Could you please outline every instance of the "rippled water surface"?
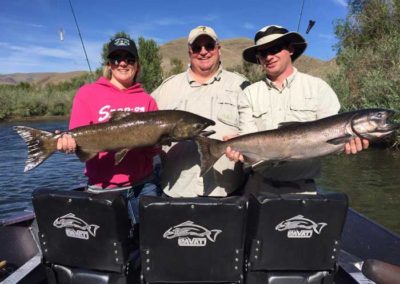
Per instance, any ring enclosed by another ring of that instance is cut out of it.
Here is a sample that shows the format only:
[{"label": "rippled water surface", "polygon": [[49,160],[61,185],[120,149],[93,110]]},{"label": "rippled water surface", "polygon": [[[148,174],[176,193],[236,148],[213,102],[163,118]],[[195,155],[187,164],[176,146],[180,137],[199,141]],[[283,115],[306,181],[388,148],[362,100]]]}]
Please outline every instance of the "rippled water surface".
[{"label": "rippled water surface", "polygon": [[84,164],[79,161],[75,155],[67,155],[60,153],[53,154],[51,157],[38,167],[26,173],[23,172],[27,153],[27,149],[25,143],[13,129],[13,125],[22,125],[52,131],[56,129],[63,130],[67,129],[67,121],[55,121],[43,122],[4,123],[0,124],[0,162],[0,219],[7,217],[18,211],[32,208],[30,199],[33,191],[37,188],[68,189],[79,184],[85,183],[86,179],[83,173]]},{"label": "rippled water surface", "polygon": [[[325,190],[343,192],[347,194],[350,202],[350,206],[393,231],[400,234],[400,178],[400,153],[386,150],[377,150],[369,149],[354,156],[340,155],[333,155],[324,158],[322,175],[317,184]],[[86,179],[83,173],[84,164],[79,161],[75,155],[67,155],[59,153],[54,154],[40,166],[26,173],[23,172],[27,151],[25,143],[12,128],[15,125],[24,125],[36,128],[50,130],[64,130],[68,127],[66,121],[43,121],[39,122],[7,123],[0,124],[0,175],[0,219],[7,217],[18,211],[32,208],[30,199],[33,191],[38,188],[47,188],[67,190],[71,188],[85,183]]]}]

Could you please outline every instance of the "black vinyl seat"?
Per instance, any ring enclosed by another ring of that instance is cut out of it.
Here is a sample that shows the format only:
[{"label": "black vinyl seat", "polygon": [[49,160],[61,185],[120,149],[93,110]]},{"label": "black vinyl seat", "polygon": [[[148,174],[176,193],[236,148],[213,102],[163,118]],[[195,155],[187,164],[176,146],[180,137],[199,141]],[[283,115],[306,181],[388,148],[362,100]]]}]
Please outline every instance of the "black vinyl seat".
[{"label": "black vinyl seat", "polygon": [[325,283],[332,283],[336,267],[340,244],[340,239],[348,207],[347,196],[340,193],[296,194],[276,194],[264,192],[249,196],[249,206],[247,228],[246,257],[248,261],[246,277],[246,283],[257,284],[271,283],[278,284],[289,283],[293,284],[298,283],[310,284]]},{"label": "black vinyl seat", "polygon": [[142,277],[145,283],[239,283],[243,281],[243,268],[244,264],[243,251],[244,247],[247,199],[243,197],[211,198],[173,198],[151,197],[144,196],[140,202],[140,246],[142,258]]},{"label": "black vinyl seat", "polygon": [[128,216],[126,201],[120,193],[91,194],[86,192],[72,191],[60,191],[44,189],[34,191],[32,200],[39,229],[39,236],[43,259],[43,263],[50,269],[49,279],[57,283],[124,283],[128,280],[130,268],[128,257],[132,247],[132,241],[130,237],[130,223]]}]

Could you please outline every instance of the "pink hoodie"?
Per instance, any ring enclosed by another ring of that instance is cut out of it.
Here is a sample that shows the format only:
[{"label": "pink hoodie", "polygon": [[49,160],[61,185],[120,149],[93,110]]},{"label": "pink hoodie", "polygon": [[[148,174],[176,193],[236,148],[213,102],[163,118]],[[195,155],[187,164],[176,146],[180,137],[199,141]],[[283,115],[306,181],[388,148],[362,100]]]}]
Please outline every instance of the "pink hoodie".
[{"label": "pink hoodie", "polygon": [[[81,126],[109,121],[110,115],[113,111],[123,111],[140,112],[153,111],[158,109],[156,103],[153,98],[144,91],[138,82],[126,90],[120,90],[110,83],[108,79],[101,77],[94,83],[85,85],[79,89],[74,99],[71,114],[69,128],[72,129]],[[100,186],[104,188],[111,188],[117,186],[123,186],[137,182],[150,175],[153,170],[153,156],[158,152],[158,148],[131,149],[124,158],[118,165],[114,166],[114,154],[110,152],[102,152],[93,158],[86,162],[86,168],[85,173],[88,178],[88,184]]]}]

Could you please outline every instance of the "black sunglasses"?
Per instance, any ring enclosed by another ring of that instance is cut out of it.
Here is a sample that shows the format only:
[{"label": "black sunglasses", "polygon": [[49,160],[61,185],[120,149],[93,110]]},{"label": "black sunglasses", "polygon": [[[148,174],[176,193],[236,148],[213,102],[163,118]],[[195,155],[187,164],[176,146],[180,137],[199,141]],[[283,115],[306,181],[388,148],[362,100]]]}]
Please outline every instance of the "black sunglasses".
[{"label": "black sunglasses", "polygon": [[109,62],[114,65],[119,65],[123,60],[126,64],[131,65],[135,64],[136,60],[136,58],[135,57],[127,56],[113,56],[109,58]]},{"label": "black sunglasses", "polygon": [[272,47],[260,50],[257,51],[257,54],[262,57],[266,57],[268,55],[274,55],[280,52],[288,46],[285,44],[281,44],[283,45],[272,46]]},{"label": "black sunglasses", "polygon": [[206,43],[201,45],[197,44],[191,45],[191,49],[193,53],[197,53],[201,52],[203,46],[205,48],[207,52],[210,52],[214,50],[216,46],[216,44],[214,43]]}]

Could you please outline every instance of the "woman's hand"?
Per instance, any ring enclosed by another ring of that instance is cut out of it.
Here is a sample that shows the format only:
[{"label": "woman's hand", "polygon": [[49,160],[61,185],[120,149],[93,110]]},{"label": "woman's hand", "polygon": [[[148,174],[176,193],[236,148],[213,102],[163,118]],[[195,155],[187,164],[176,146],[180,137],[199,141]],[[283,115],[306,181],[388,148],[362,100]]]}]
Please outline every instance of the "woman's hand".
[{"label": "woman's hand", "polygon": [[62,134],[60,138],[58,138],[57,143],[57,150],[69,154],[67,153],[71,153],[75,152],[76,148],[76,143],[75,139],[69,134],[66,133]]}]

